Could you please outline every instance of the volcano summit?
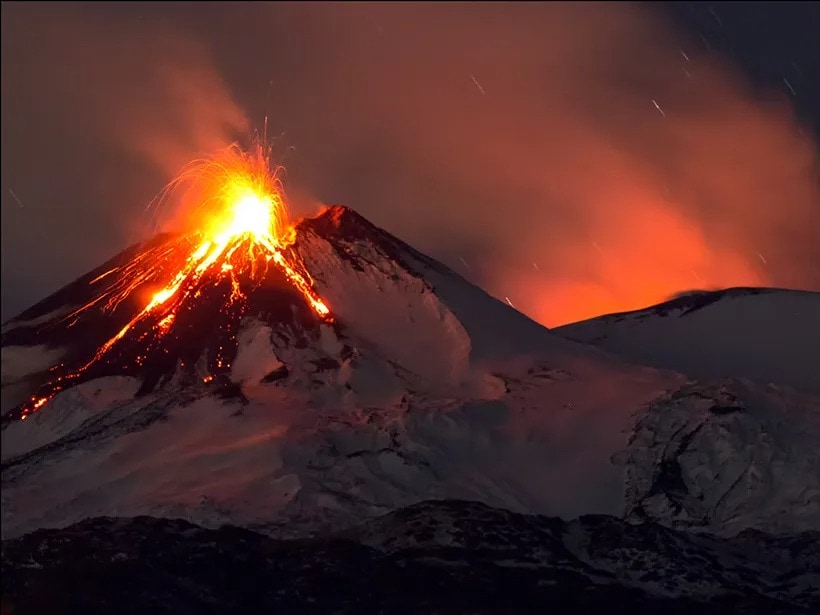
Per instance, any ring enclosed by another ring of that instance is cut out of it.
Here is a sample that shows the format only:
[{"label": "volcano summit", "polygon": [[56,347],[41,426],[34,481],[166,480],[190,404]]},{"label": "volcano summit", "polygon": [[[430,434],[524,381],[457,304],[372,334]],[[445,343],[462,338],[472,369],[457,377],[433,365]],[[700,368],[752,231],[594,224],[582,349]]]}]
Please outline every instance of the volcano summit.
[{"label": "volcano summit", "polygon": [[[621,587],[630,596],[688,596],[696,601],[746,593],[752,582],[715,582],[705,594],[700,556],[763,576],[771,554],[749,559],[749,545],[788,560],[789,581],[771,580],[753,604],[805,608],[819,599],[803,561],[813,563],[820,517],[820,400],[813,391],[784,386],[761,377],[692,375],[647,366],[549,331],[348,209],[336,206],[291,226],[274,184],[259,185],[253,172],[224,187],[227,166],[205,161],[196,174],[206,180],[203,218],[219,223],[137,244],[3,325],[2,529],[4,540],[4,594],[35,610],[31,589],[72,564],[70,559],[36,560],[52,539],[64,545],[63,531],[83,553],[131,552],[117,541],[182,539],[173,550],[181,566],[226,523],[259,540],[344,540],[383,553],[421,549],[465,548],[465,561],[486,556],[457,529],[476,526],[488,535],[519,527],[509,544],[545,544],[543,554],[499,549],[495,566],[545,557],[557,578]],[[687,563],[658,585],[637,574],[611,573],[631,569],[635,558],[660,556]],[[799,561],[761,532],[788,535],[793,544],[809,545]],[[322,551],[317,566],[346,566]],[[587,516],[567,525],[542,516]],[[620,549],[618,540],[642,542],[638,550]],[[547,590],[532,599],[558,604]],[[239,159],[252,171],[260,161]],[[282,607],[281,598],[258,598]]]}]

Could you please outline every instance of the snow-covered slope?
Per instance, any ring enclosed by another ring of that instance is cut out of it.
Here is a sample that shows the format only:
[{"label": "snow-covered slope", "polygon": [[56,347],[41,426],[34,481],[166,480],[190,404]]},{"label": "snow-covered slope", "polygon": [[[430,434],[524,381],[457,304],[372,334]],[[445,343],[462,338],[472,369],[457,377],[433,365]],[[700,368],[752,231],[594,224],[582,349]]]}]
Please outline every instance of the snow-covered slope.
[{"label": "snow-covered slope", "polygon": [[820,293],[787,290],[738,288],[720,291],[695,293],[639,311],[604,316],[558,328],[553,331],[569,339],[595,345],[641,363],[680,371],[696,377],[744,377],[820,392]]},{"label": "snow-covered slope", "polygon": [[[550,332],[347,209],[336,207],[300,224],[290,256],[302,263],[316,291],[332,308],[333,323],[317,319],[300,295],[272,278],[250,292],[246,302],[223,310],[221,288],[202,287],[202,301],[186,309],[187,327],[144,352],[138,338],[125,340],[112,356],[22,421],[9,414],[2,431],[2,533],[9,538],[41,527],[61,527],[95,515],[181,517],[210,528],[229,523],[289,537],[342,528],[430,498],[463,498],[522,512],[574,517],[586,513],[643,515],[663,523],[730,533],[744,527],[785,530],[820,527],[820,515],[814,499],[820,478],[809,450],[818,439],[816,398],[806,394],[773,395],[740,381],[723,383],[725,394],[766,407],[725,419],[710,419],[703,400],[714,395],[718,384],[689,382],[680,374],[638,366]],[[79,362],[132,317],[137,306],[124,301],[112,314],[90,310],[77,321],[64,319],[73,307],[91,302],[118,281],[111,271],[132,270],[147,251],[173,249],[174,239],[160,237],[117,257],[4,326],[4,358],[27,357],[27,363],[7,367],[23,390],[49,375],[45,356]],[[731,451],[743,451],[750,478],[735,485]],[[669,424],[695,426],[708,422],[685,447]],[[683,468],[675,489],[652,477],[664,474],[673,460]],[[781,465],[765,471],[769,457]],[[655,441],[677,443],[670,450]]]},{"label": "snow-covered slope", "polygon": [[[489,374],[471,390],[455,389],[448,395],[412,391],[412,384],[395,379],[377,405],[365,404],[345,385],[356,380],[355,368],[343,365],[299,378],[291,376],[271,382],[244,383],[235,397],[217,397],[207,386],[180,388],[167,386],[157,392],[124,401],[119,391],[135,389],[129,380],[95,380],[62,393],[27,420],[13,422],[3,430],[3,534],[10,537],[38,527],[62,526],[92,515],[183,517],[212,528],[226,522],[289,535],[308,533],[327,526],[342,527],[428,498],[455,497],[481,501],[515,510],[573,516],[587,512],[623,513],[623,470],[610,462],[611,455],[626,447],[632,413],[679,384],[676,376],[660,377],[652,371],[578,363],[571,371],[537,363]],[[373,399],[370,369],[362,378],[366,398]]]},{"label": "snow-covered slope", "polygon": [[817,529],[820,509],[820,395],[799,394],[792,389],[746,381],[728,380],[711,386],[690,384],[655,402],[638,418],[627,449],[615,457],[626,469],[626,513],[631,518],[657,520],[674,527],[703,529],[729,534],[750,527],[778,533]]},{"label": "snow-covered slope", "polygon": [[[348,208],[332,207],[319,217],[302,221],[296,249],[304,261],[322,295],[327,297],[335,313],[352,328],[379,341],[405,346],[431,336],[430,327],[459,347],[468,344],[471,360],[480,361],[529,353],[560,353],[564,356],[579,352],[577,346],[566,343],[542,326],[466,281],[458,274],[376,227]],[[427,361],[434,360],[432,349],[422,353]],[[462,329],[470,340],[457,337]],[[595,354],[586,349],[581,354]],[[434,342],[441,345],[441,339],[437,337]]]}]

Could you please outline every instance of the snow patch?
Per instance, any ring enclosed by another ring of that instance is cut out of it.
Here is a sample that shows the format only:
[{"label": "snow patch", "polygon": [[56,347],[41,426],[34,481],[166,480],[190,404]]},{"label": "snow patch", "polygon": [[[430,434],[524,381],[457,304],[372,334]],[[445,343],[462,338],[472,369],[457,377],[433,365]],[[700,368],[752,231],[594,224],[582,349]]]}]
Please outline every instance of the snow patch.
[{"label": "snow patch", "polygon": [[8,425],[2,432],[2,452],[0,456],[4,461],[47,445],[67,435],[98,413],[108,410],[114,405],[133,398],[140,385],[140,380],[122,376],[113,376],[100,378],[86,382],[61,392],[48,402],[45,406],[22,421],[16,421]]},{"label": "snow patch", "polygon": [[282,361],[275,354],[271,343],[272,335],[272,328],[252,319],[242,328],[237,336],[237,354],[231,366],[231,379],[235,382],[254,384],[260,382],[264,377],[283,365]]}]

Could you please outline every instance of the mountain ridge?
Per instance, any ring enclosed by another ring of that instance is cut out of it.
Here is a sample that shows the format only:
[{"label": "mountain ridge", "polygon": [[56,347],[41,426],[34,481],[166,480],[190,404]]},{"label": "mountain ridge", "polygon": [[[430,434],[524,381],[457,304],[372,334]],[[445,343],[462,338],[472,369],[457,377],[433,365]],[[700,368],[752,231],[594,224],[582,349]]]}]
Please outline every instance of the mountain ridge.
[{"label": "mountain ridge", "polygon": [[746,377],[820,394],[820,292],[770,288],[731,288],[722,290],[691,293],[644,309],[602,316],[554,328],[553,332],[570,340],[593,345],[624,359],[645,365],[682,372],[694,378]]}]

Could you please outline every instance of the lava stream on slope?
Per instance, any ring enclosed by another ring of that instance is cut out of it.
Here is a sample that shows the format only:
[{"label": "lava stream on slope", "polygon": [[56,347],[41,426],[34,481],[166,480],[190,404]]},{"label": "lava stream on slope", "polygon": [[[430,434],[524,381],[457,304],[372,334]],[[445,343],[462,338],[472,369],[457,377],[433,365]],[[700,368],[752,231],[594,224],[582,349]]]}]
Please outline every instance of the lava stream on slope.
[{"label": "lava stream on slope", "polygon": [[200,371],[204,371],[203,381],[210,382],[214,374],[229,370],[240,319],[249,312],[249,290],[256,294],[261,287],[300,296],[318,321],[332,322],[329,308],[314,291],[310,277],[289,247],[295,239],[281,183],[275,170],[271,169],[269,155],[259,146],[250,154],[234,146],[214,157],[189,164],[169,185],[160,197],[181,189],[183,206],[197,222],[189,232],[147,246],[133,258],[98,275],[88,284],[101,287],[92,299],[57,322],[71,328],[91,314],[108,313],[117,327],[106,341],[81,360],[51,367],[53,378],[13,413],[22,419],[43,406],[61,390],[95,376],[95,368],[105,365],[125,374],[134,373],[144,378],[143,390],[150,390],[162,375],[158,373],[146,374],[144,368],[149,362],[164,373],[200,359],[203,323],[218,323],[218,338]]}]

